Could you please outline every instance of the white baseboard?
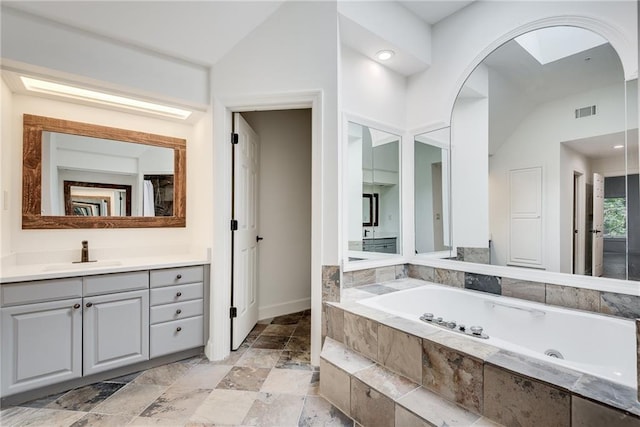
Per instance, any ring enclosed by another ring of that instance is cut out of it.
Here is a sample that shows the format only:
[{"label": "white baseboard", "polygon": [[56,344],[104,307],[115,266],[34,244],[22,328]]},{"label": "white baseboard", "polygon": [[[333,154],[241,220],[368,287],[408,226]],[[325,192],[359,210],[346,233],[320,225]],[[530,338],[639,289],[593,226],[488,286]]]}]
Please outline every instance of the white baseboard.
[{"label": "white baseboard", "polygon": [[291,301],[267,306],[259,307],[258,316],[260,320],[293,313],[309,309],[311,306],[311,298],[305,298],[303,299],[295,300]]}]

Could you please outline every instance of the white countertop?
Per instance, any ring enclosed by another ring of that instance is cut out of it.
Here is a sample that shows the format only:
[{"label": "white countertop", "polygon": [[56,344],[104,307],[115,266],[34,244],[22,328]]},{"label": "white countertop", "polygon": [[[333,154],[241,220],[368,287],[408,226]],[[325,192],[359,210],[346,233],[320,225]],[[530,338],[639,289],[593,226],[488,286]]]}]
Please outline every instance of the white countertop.
[{"label": "white countertop", "polygon": [[64,262],[59,263],[3,265],[0,274],[0,284],[37,280],[41,280],[122,272],[141,270],[167,268],[209,264],[210,260],[207,255],[199,254],[170,254],[145,257],[128,257],[121,259],[102,259],[95,262],[81,263]]}]

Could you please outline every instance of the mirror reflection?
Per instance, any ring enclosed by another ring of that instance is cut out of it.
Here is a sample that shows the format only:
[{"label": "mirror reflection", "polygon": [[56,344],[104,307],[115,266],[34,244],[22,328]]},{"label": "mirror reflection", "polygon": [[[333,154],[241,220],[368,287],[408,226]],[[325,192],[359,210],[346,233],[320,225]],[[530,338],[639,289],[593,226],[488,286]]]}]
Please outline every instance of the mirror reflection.
[{"label": "mirror reflection", "polygon": [[450,243],[449,202],[449,157],[450,129],[447,127],[418,135],[414,137],[415,223],[415,254],[434,253],[440,253],[439,256],[449,257]]},{"label": "mirror reflection", "polygon": [[622,65],[614,49],[605,39],[589,31],[571,27],[553,27],[534,31],[513,39],[491,53],[472,73],[461,90],[453,109],[451,134],[452,142],[453,243],[457,248],[457,259],[611,278],[639,280],[638,261],[640,254],[638,168],[637,80],[625,83]]},{"label": "mirror reflection", "polygon": [[170,148],[140,144],[54,132],[42,131],[42,215],[54,216],[173,216],[174,170],[174,150]]},{"label": "mirror reflection", "polygon": [[352,261],[371,258],[379,254],[400,254],[400,164],[399,160],[400,136],[391,133],[361,125],[353,122],[348,122],[348,239],[349,259]]}]

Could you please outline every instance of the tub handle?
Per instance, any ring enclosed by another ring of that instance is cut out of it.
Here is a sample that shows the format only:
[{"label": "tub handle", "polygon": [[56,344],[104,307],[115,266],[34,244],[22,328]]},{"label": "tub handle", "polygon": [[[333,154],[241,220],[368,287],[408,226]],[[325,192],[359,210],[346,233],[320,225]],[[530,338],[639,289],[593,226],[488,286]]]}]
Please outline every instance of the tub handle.
[{"label": "tub handle", "polygon": [[493,306],[491,307],[496,307],[496,306],[514,309],[523,311],[528,312],[535,316],[542,316],[546,315],[546,312],[542,310],[530,308],[522,307],[505,303],[503,303],[492,301],[486,301],[486,304]]}]

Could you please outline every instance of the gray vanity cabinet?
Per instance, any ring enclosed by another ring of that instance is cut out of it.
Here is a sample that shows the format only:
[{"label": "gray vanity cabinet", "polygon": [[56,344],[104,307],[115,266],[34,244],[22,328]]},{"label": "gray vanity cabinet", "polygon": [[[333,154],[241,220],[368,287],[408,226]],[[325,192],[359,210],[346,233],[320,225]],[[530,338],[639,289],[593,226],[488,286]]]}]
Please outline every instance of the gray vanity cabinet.
[{"label": "gray vanity cabinet", "polygon": [[152,358],[191,348],[200,346],[204,344],[204,289],[203,285],[204,273],[202,266],[197,266],[150,271],[150,295],[151,315],[150,340],[150,354]]},{"label": "gray vanity cabinet", "polygon": [[90,297],[84,297],[84,307],[83,352],[84,356],[83,367],[84,376],[123,366],[149,359],[149,290],[143,290]]},{"label": "gray vanity cabinet", "polygon": [[83,375],[89,375],[149,359],[149,271],[140,271],[83,277],[83,316]]},{"label": "gray vanity cabinet", "polygon": [[[82,314],[81,283],[79,279],[66,279],[55,281],[8,285],[2,287],[2,300],[1,319],[2,323],[1,370],[1,395],[13,394],[81,377],[82,373]],[[55,300],[48,302],[40,302],[44,296]],[[45,293],[33,293],[39,290]]]}]

